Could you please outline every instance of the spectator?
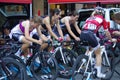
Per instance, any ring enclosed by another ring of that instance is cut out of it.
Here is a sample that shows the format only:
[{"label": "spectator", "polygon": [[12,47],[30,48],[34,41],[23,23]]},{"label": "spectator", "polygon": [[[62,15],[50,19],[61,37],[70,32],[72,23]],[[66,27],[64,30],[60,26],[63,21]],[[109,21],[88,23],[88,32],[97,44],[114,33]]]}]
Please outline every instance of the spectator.
[{"label": "spectator", "polygon": [[[118,12],[113,15],[113,19],[116,23],[120,24],[120,12]],[[112,34],[116,36],[120,36],[120,31],[116,31],[112,32]]]},{"label": "spectator", "polygon": [[4,27],[3,32],[3,38],[6,39],[10,39],[9,35],[10,31],[10,28],[8,27]]}]

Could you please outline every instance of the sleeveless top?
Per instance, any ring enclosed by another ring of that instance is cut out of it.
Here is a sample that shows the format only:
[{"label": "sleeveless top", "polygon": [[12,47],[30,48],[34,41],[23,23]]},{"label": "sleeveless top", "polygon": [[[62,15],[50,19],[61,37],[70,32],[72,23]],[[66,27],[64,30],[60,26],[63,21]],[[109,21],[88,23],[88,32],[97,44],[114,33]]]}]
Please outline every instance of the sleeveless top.
[{"label": "sleeveless top", "polygon": [[[41,24],[42,28],[43,28],[47,30],[47,28],[45,24],[43,23]],[[39,16],[43,19],[48,16],[46,15],[44,16]]]},{"label": "sleeveless top", "polygon": [[21,31],[24,33],[25,30],[22,24],[22,22],[20,22],[19,26]]},{"label": "sleeveless top", "polygon": [[[48,30],[45,24],[43,22],[41,25],[43,29],[42,31],[41,29],[42,34],[46,35],[47,37],[49,35]],[[46,15],[44,16],[39,16],[43,19],[48,16]]]},{"label": "sleeveless top", "polygon": [[[24,33],[25,32],[25,28],[23,26],[21,21],[19,25],[20,30]],[[29,32],[29,33],[33,31],[32,30],[30,31]]]}]

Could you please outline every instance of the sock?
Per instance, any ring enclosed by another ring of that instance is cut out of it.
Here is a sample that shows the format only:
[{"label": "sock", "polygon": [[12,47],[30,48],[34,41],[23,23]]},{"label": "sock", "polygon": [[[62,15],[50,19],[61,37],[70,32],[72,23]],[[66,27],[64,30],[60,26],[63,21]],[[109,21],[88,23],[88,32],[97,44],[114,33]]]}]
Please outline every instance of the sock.
[{"label": "sock", "polygon": [[97,74],[100,74],[101,72],[101,66],[95,66],[95,67],[97,70]]},{"label": "sock", "polygon": [[20,48],[15,54],[15,55],[20,56],[20,55],[22,52],[22,50]]},{"label": "sock", "polygon": [[106,75],[102,73],[101,72],[101,66],[95,66],[95,67],[97,70],[97,77],[101,78],[105,78]]}]

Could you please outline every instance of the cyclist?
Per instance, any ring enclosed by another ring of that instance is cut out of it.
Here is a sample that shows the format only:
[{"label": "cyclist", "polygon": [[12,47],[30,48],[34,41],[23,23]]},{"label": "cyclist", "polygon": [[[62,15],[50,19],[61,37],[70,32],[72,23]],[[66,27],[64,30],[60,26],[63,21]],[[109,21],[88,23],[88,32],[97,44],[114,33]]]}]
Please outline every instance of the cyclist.
[{"label": "cyclist", "polygon": [[[40,27],[43,34],[47,36],[47,39],[53,40],[50,38],[52,37],[57,40],[59,41],[63,40],[63,34],[59,24],[59,18],[61,17],[61,13],[60,9],[55,8],[53,11],[52,16],[47,16],[49,15],[44,16],[40,16],[42,20],[42,23]],[[47,44],[42,44],[41,49],[42,50],[46,48],[47,46]],[[58,34],[56,34],[56,33],[53,29],[53,28],[57,30],[58,32]],[[33,34],[37,33],[36,32],[35,30]]]},{"label": "cyclist", "polygon": [[74,40],[80,41],[80,39],[77,35],[76,37],[76,33],[79,34],[81,33],[81,31],[78,26],[77,23],[77,22],[79,15],[76,11],[72,12],[68,15],[70,16],[66,16],[62,18],[61,17],[60,23],[61,29],[62,27],[63,34],[66,38],[67,40],[71,40],[71,38],[76,39]]},{"label": "cyclist", "polygon": [[37,16],[36,16],[34,17],[33,18],[29,20],[25,20],[16,25],[11,31],[9,35],[11,39],[14,39],[15,41],[22,42],[23,43],[21,47],[15,54],[15,55],[20,56],[22,52],[25,58],[26,56],[27,58],[28,52],[28,48],[31,44],[33,42],[41,45],[42,44],[42,40],[41,39],[39,40],[35,39],[30,36],[30,33],[35,29],[36,29],[39,35],[40,36],[43,38],[45,38],[41,36],[44,34],[41,33],[40,29],[41,19]]},{"label": "cyclist", "polygon": [[51,16],[46,15],[48,16],[40,16],[42,19],[42,24],[41,29],[45,35],[45,32],[48,36],[49,35],[57,40],[59,40],[59,36],[56,35],[52,30],[53,26],[55,26],[56,24],[57,29],[59,32],[60,37],[62,37],[63,39],[62,31],[59,25],[59,20],[61,13],[60,9],[57,9],[57,8],[53,10],[53,15]]},{"label": "cyclist", "polygon": [[104,26],[103,27],[106,33],[106,35],[110,41],[114,41],[111,37],[111,36],[108,30],[108,26],[106,21],[103,16],[104,15],[104,11],[102,7],[96,7],[93,12],[91,16],[86,20],[84,25],[83,26],[82,31],[80,37],[81,41],[88,41],[90,45],[92,48],[93,49],[95,50],[96,59],[96,63],[95,67],[97,71],[97,77],[100,78],[105,78],[106,75],[101,72],[101,60],[102,62],[101,57],[100,51],[101,53],[100,47],[99,40],[97,36],[96,35],[97,31],[101,28],[100,27]]},{"label": "cyclist", "polygon": [[[113,19],[116,23],[120,24],[120,12],[118,12],[113,15]],[[120,31],[115,31],[111,34],[118,36],[120,36]]]},{"label": "cyclist", "polygon": [[[61,35],[59,36],[63,38],[63,34],[59,24],[59,18],[61,17],[61,13],[60,9],[55,8],[52,13],[52,16],[44,15],[46,16],[40,16],[42,20],[41,29],[42,33],[43,33],[47,36],[49,36],[54,37],[57,41],[59,38],[57,34],[56,35],[55,32],[51,29],[56,28],[58,28],[56,29],[60,32],[58,34]],[[36,32],[37,31],[34,31],[34,35]]]}]

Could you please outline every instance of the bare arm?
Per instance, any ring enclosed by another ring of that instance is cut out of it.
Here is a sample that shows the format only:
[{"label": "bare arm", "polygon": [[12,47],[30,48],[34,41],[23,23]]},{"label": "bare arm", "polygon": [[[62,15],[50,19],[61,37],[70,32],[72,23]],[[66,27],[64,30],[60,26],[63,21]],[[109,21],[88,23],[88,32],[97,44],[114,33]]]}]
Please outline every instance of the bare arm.
[{"label": "bare arm", "polygon": [[28,26],[30,26],[28,22],[25,27],[25,38],[30,41],[36,43],[40,44],[39,43],[39,41],[35,39],[34,40],[31,36],[30,38],[29,29],[30,27]]},{"label": "bare arm", "polygon": [[40,28],[41,26],[40,24],[38,28],[37,26],[37,30],[38,34],[43,41],[47,41],[49,39],[43,34],[42,33]]},{"label": "bare arm", "polygon": [[80,35],[81,31],[80,28],[78,26],[76,21],[74,24],[76,30]]},{"label": "bare arm", "polygon": [[61,37],[62,39],[63,37],[63,33],[59,23],[59,20],[56,25],[57,27],[57,29]]},{"label": "bare arm", "polygon": [[120,36],[120,31],[115,31],[111,34],[118,36]]},{"label": "bare arm", "polygon": [[111,42],[112,40],[112,38],[110,32],[107,30],[105,30],[106,35]]},{"label": "bare arm", "polygon": [[44,23],[46,26],[51,36],[53,36],[57,41],[58,39],[58,38],[54,32],[52,31],[50,23],[50,19],[47,17],[44,21]]},{"label": "bare arm", "polygon": [[65,24],[68,31],[73,38],[76,39],[77,37],[72,31],[68,20],[66,18],[65,20]]}]

